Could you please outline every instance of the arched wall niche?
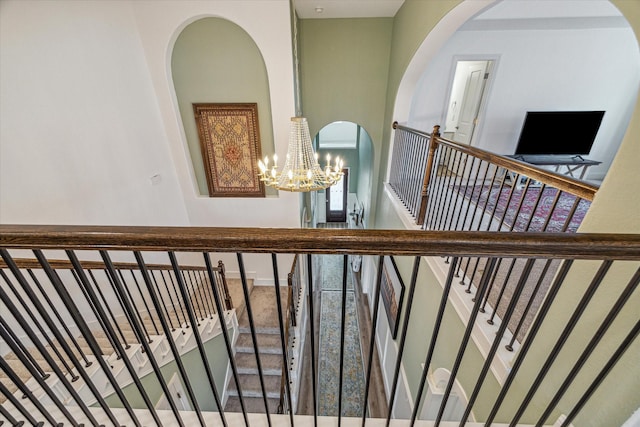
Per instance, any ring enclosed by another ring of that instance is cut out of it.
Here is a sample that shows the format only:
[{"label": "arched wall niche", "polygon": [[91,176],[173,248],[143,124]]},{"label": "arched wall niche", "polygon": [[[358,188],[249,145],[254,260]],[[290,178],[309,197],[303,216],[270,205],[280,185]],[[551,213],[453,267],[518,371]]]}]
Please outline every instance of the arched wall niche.
[{"label": "arched wall niche", "polygon": [[261,153],[270,153],[274,151],[271,105],[268,75],[263,57],[256,43],[248,33],[238,25],[226,19],[218,17],[200,17],[184,25],[177,35],[171,51],[170,64],[171,77],[175,92],[177,105],[193,173],[194,185],[197,194],[201,196],[208,195],[207,181],[192,104],[197,103],[257,103]]}]

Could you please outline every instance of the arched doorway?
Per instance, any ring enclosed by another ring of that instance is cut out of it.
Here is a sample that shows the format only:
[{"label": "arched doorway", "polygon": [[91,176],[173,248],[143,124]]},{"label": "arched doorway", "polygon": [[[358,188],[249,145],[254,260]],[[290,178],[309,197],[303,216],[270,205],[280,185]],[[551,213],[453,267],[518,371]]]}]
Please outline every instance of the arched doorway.
[{"label": "arched doorway", "polygon": [[338,156],[344,160],[345,177],[343,181],[324,191],[315,193],[312,197],[312,210],[315,220],[314,224],[323,223],[343,223],[348,227],[363,227],[366,222],[366,216],[365,207],[370,205],[373,161],[373,147],[371,138],[366,130],[357,123],[346,121],[335,121],[323,127],[313,139],[315,148],[319,156],[321,167],[326,161],[328,155],[332,158]]}]

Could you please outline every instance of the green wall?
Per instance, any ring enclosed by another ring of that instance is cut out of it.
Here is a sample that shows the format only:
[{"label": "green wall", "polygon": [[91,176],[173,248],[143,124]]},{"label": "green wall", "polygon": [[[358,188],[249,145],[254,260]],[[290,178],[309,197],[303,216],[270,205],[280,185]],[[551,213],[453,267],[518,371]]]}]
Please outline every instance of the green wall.
[{"label": "green wall", "polygon": [[[207,377],[202,358],[197,348],[184,354],[181,358],[201,410],[208,411],[213,411],[217,410],[212,390]],[[206,353],[214,378],[218,393],[221,399],[229,360],[227,354],[223,336],[220,334],[204,343]],[[153,372],[140,379],[142,384],[154,406],[163,394],[156,376]],[[135,408],[144,409],[146,405],[135,384],[132,383],[122,389],[131,406]],[[168,383],[174,374],[178,373],[186,392],[187,390],[184,382],[181,378],[176,362],[173,360],[160,368],[164,379]],[[118,408],[124,407],[115,393],[105,398],[109,407]],[[233,328],[229,328],[230,338],[234,332]]]},{"label": "green wall", "polygon": [[209,195],[206,177],[192,103],[257,103],[262,154],[274,152],[274,146],[268,78],[263,58],[256,44],[244,30],[232,22],[219,18],[204,18],[189,25],[181,32],[174,46],[171,62],[173,79],[182,120],[200,195]]},{"label": "green wall", "polygon": [[[435,1],[413,0],[406,0],[394,18],[389,71],[385,102],[386,108],[383,120],[383,127],[382,144],[379,156],[378,166],[374,171],[374,182],[382,181],[386,177],[388,160],[388,154],[392,128],[394,108],[398,89],[407,67],[416,52],[426,37],[446,14],[463,1],[461,0],[441,0]],[[377,194],[374,200],[374,206],[383,190],[379,185]],[[371,219],[375,228],[381,228],[375,222],[375,216]],[[377,215],[377,207],[373,213]]]},{"label": "green wall", "polygon": [[[319,155],[319,161],[320,165],[323,170],[326,163],[326,155],[330,154],[332,159],[338,156],[344,161],[344,167],[349,168],[349,193],[357,193],[359,174],[359,158],[357,149],[319,149],[317,151]],[[333,159],[332,164],[334,163]]]},{"label": "green wall", "polygon": [[[317,134],[322,127],[335,121],[350,121],[358,124],[369,134],[373,145],[371,152],[374,161],[378,162],[382,142],[393,18],[367,18],[365,19],[303,19],[299,22],[302,111],[304,116],[308,119],[311,136]],[[379,183],[373,179],[373,187],[369,189],[373,197],[376,193]]]},{"label": "green wall", "polygon": [[[640,223],[634,214],[640,207],[640,194],[636,190],[640,183],[636,163],[640,155],[640,145],[636,143],[640,134],[640,101],[636,101],[635,111],[621,148],[583,224],[581,231],[602,232],[640,232]],[[437,1],[406,0],[394,20],[389,77],[386,102],[385,123],[391,123],[398,87],[407,66],[416,50],[442,17],[457,5],[460,1]],[[637,339],[592,398],[591,402],[610,401],[607,405],[586,405],[573,423],[577,425],[588,426],[621,425],[638,406],[637,397],[640,393],[640,367],[637,356],[640,352],[640,343]],[[597,294],[580,326],[554,365],[551,372],[536,395],[522,422],[536,422],[531,413],[538,411],[553,394],[566,373],[597,328],[620,290],[627,282],[638,263],[622,263],[613,269],[601,292]],[[552,311],[521,371],[519,381],[514,384],[497,420],[509,418],[526,392],[531,380],[538,372],[558,335],[558,325],[564,325],[574,309],[577,299],[588,283],[588,273],[593,272],[593,265],[586,261],[576,265],[558,296],[556,307]],[[572,388],[549,419],[551,424],[562,410],[570,408],[601,367],[606,359],[637,319],[637,308],[640,304],[640,295],[634,295],[596,352],[590,359]],[[420,310],[412,313],[403,361],[411,392],[415,394],[418,371],[417,363],[423,361],[426,349],[425,334],[432,322],[433,314]],[[459,341],[462,325],[456,316],[445,312],[445,322],[455,327],[443,335],[446,339],[435,355],[434,367],[449,366],[452,355],[450,345]],[[422,305],[427,301],[434,301],[428,311],[436,310],[435,298],[439,298],[442,291],[433,285],[434,276],[422,262],[415,300]],[[402,224],[381,187],[378,193],[375,228],[401,228]],[[468,394],[471,390],[477,376],[477,368],[484,359],[477,351],[474,345],[470,345],[465,356],[465,363],[471,362],[472,370],[460,372],[459,378]],[[497,384],[491,376],[480,392],[480,400],[474,406],[474,411],[481,420],[495,397]],[[636,37],[640,36],[640,9],[635,1],[613,0],[613,4],[621,10],[636,32]],[[384,127],[383,144],[376,181],[385,176],[391,128]],[[410,277],[411,262],[400,260],[399,265],[405,282]]]}]

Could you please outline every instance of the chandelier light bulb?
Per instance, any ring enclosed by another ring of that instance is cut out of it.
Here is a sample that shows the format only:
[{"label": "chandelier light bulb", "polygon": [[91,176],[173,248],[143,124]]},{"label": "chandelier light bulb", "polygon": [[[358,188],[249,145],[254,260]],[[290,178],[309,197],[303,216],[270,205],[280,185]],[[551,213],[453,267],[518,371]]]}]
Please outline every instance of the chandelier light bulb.
[{"label": "chandelier light bulb", "polygon": [[326,154],[327,163],[323,171],[318,162],[319,156],[313,149],[306,119],[302,117],[292,117],[290,125],[289,146],[282,170],[278,170],[277,155],[273,155],[273,166],[269,169],[269,163],[268,158],[258,162],[260,180],[266,185],[281,190],[301,192],[302,191],[314,191],[327,188],[337,183],[343,175],[342,169],[343,161],[337,156],[335,160],[335,167],[331,166],[331,154]]}]

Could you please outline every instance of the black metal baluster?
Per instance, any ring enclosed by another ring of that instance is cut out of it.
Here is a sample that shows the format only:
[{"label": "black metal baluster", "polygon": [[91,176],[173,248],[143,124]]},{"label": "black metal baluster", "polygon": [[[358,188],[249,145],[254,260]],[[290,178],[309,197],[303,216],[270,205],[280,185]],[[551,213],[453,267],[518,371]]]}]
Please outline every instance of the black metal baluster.
[{"label": "black metal baluster", "polygon": [[[0,287],[0,298],[15,319],[44,358],[46,362],[69,393],[78,404],[85,415],[96,424],[98,424],[93,417],[82,400],[77,393],[72,385],[39,340],[36,335],[30,327],[28,321],[21,315],[20,311],[13,303],[11,299],[4,290]],[[29,370],[33,377],[52,400],[74,426],[79,427],[78,423],[71,415],[53,392],[47,383],[38,375],[36,370],[29,364],[24,365]],[[2,325],[0,329],[0,335],[4,341],[8,344],[12,351],[17,354],[18,346],[13,346],[9,339],[9,335],[4,332],[6,326],[0,317]]]},{"label": "black metal baluster", "polygon": [[[20,427],[24,425],[24,421],[18,422],[7,410],[4,405],[0,405],[0,414],[2,414],[13,427]],[[0,391],[4,394],[9,395],[9,393],[6,389],[2,383],[0,383]],[[0,426],[4,425],[4,421],[0,420]],[[16,406],[21,412],[20,407]],[[38,426],[42,425],[41,422]]]},{"label": "black metal baluster", "polygon": [[[194,271],[193,273],[196,278],[196,284],[197,282],[200,289],[201,289],[208,307],[209,307],[209,318],[212,319],[214,318],[215,310],[215,301],[213,300],[213,296],[209,290],[210,287],[205,286],[206,280],[206,276],[205,274],[198,274]],[[200,273],[205,273],[201,271],[200,271]],[[224,295],[221,296],[224,298]],[[197,280],[199,277],[199,281]]]},{"label": "black metal baluster", "polygon": [[308,296],[307,294],[309,313],[310,341],[310,351],[312,378],[313,413],[314,421],[314,427],[317,427],[317,391],[316,376],[315,337],[314,324],[315,320],[314,315],[314,304],[313,281],[312,254],[307,254],[308,284]]},{"label": "black metal baluster", "polygon": [[[131,318],[131,324],[133,328],[134,319],[137,319],[142,327],[141,329],[136,331],[136,334],[140,333],[141,343],[144,341],[143,336],[145,336],[149,344],[153,342],[145,326],[139,310],[131,293],[122,273],[121,269],[114,269],[113,275],[117,273],[120,278],[124,290],[130,301],[134,312]],[[126,299],[123,293],[123,303],[126,303]]]},{"label": "black metal baluster", "polygon": [[528,301],[517,326],[513,333],[511,341],[504,347],[509,351],[513,351],[513,344],[515,343],[518,334],[523,325],[527,315],[530,309],[540,287],[544,280],[553,259],[547,259],[542,271]]},{"label": "black metal baluster", "polygon": [[528,276],[532,269],[535,259],[529,259],[526,263],[521,276],[517,284],[510,302],[505,313],[504,318],[497,332],[486,358],[471,395],[469,396],[467,406],[460,422],[459,427],[463,427],[466,423],[472,408],[478,396],[481,387],[488,373],[505,331],[512,315],[515,310],[518,300],[527,281]]},{"label": "black metal baluster", "polygon": [[245,309],[247,314],[254,350],[260,383],[262,395],[264,403],[265,411],[267,418],[268,426],[271,427],[271,418],[268,403],[266,390],[263,373],[258,344],[253,317],[248,288],[245,269],[242,254],[240,253],[236,254],[238,263],[242,287],[245,303]]},{"label": "black metal baluster", "polygon": [[634,275],[618,298],[577,360],[574,364],[571,370],[561,385],[557,390],[550,402],[536,424],[536,427],[542,426],[574,380],[583,367],[585,363],[597,346],[635,290],[640,282],[640,267]]},{"label": "black metal baluster", "polygon": [[[512,258],[511,263],[509,267],[506,275],[504,279],[500,290],[491,316],[487,321],[488,324],[493,325],[494,323],[494,319],[496,315],[501,302],[505,292],[516,262],[517,258]],[[492,284],[493,286],[493,281]]]},{"label": "black metal baluster", "polygon": [[346,317],[347,279],[348,255],[343,255],[342,284],[341,322],[340,343],[339,359],[340,361],[339,371],[338,402],[338,426],[341,426],[342,414],[342,405],[344,358],[344,349],[346,329]]},{"label": "black metal baluster", "polygon": [[[28,398],[52,425],[58,425],[48,411],[43,406],[40,399],[35,398],[32,392],[21,379],[18,375],[4,359],[0,357],[0,367],[11,383],[17,386],[24,398]],[[7,398],[27,419],[33,425],[42,425],[42,422],[38,423],[13,394],[8,389],[1,381],[0,384],[0,390]],[[0,324],[11,340],[14,345],[18,346],[19,342],[11,331],[4,319],[0,317]],[[19,360],[26,365],[27,360],[23,359],[20,354],[17,354]],[[25,357],[28,353],[21,355]],[[0,405],[3,409],[5,405]],[[40,379],[44,381],[45,377]]]},{"label": "black metal baluster", "polygon": [[[73,371],[49,335],[44,329],[41,323],[37,318],[26,302],[18,292],[18,291],[4,271],[0,270],[0,274],[7,284],[11,291],[22,307],[23,310],[32,321],[49,346],[70,376],[73,382],[79,378]],[[33,294],[29,289],[28,284],[23,284],[24,279],[19,271],[10,267],[13,275],[21,285],[26,294],[33,300]],[[18,274],[22,277],[19,277],[15,274]],[[45,311],[45,316],[48,316]]]},{"label": "black metal baluster", "polygon": [[485,427],[490,427],[516,376],[546,316],[551,306],[573,263],[573,260],[565,260],[559,270],[554,280],[547,293],[547,296],[543,302],[528,332],[527,338],[520,349],[513,364],[488,417],[485,423]]},{"label": "black metal baluster", "polygon": [[48,305],[51,309],[50,312],[53,312],[57,319],[59,324],[65,332],[68,338],[74,346],[83,359],[85,363],[85,367],[88,367],[93,363],[87,359],[74,336],[71,333],[65,321],[61,317],[58,310],[57,310],[45,291],[37,278],[31,269],[27,269],[27,272],[38,289],[40,293]]},{"label": "black metal baluster", "polygon": [[22,355],[27,359],[22,361],[24,363],[29,363],[38,373],[42,379],[46,379],[50,377],[50,374],[44,372],[44,371],[39,365],[31,353],[24,345],[22,341],[14,332],[11,328],[7,328],[7,332],[13,341],[16,345],[20,351],[15,355],[18,356]]},{"label": "black metal baluster", "polygon": [[[187,321],[188,317],[185,311],[187,306],[186,302],[181,297],[176,285],[176,280],[174,280],[174,275],[172,271],[168,271],[167,273],[177,300],[178,306],[180,308],[183,319],[183,324],[186,328],[190,328],[190,323]],[[172,307],[178,319],[178,322],[181,322],[179,317],[177,316],[178,312],[176,311],[175,304],[172,297],[163,271],[159,271],[168,294],[171,301]]]},{"label": "black metal baluster", "polygon": [[451,208],[451,203],[454,198],[457,191],[455,188],[458,177],[450,168],[451,164],[460,166],[459,165],[462,158],[462,153],[452,148],[448,147],[450,154],[446,161],[446,182],[444,186],[443,196],[440,200],[438,210],[438,221],[434,230],[441,230],[445,229]]},{"label": "black metal baluster", "polygon": [[390,396],[386,423],[386,427],[389,427],[392,412],[395,399],[399,376],[406,339],[408,326],[411,312],[421,257],[416,255],[414,262],[407,300],[407,304],[403,321],[401,335],[394,372],[394,376],[391,387],[391,396]]},{"label": "black metal baluster", "polygon": [[[107,251],[100,249],[100,255],[104,262],[109,275],[112,279],[112,284],[116,293],[119,298],[126,315],[130,320],[133,331],[140,339],[141,333],[136,326],[136,318],[129,312],[134,309],[128,303],[123,287],[118,278],[112,261]],[[161,426],[163,425],[147,392],[136,373],[136,371],[128,357],[124,356],[122,359],[128,370],[132,379],[151,415],[157,425]],[[142,338],[140,342],[145,349],[149,347]],[[152,354],[147,354],[150,361],[152,357]]]},{"label": "black metal baluster", "polygon": [[135,275],[134,270],[130,269],[129,271],[133,279],[139,294],[142,300],[149,318],[151,322],[154,329],[156,335],[159,335],[159,331],[156,323],[154,319],[151,311],[145,298],[138,281]]},{"label": "black metal baluster", "polygon": [[[212,390],[217,408],[218,408],[222,423],[226,427],[227,423],[224,412],[211,369],[207,354],[204,350],[204,346],[199,332],[197,328],[193,328],[193,333],[208,380]],[[186,287],[183,281],[180,272],[180,268],[176,258],[175,253],[170,251],[168,253],[176,280],[184,302],[189,319],[192,325],[197,324],[194,314],[193,308],[190,304],[189,298]]]},{"label": "black metal baluster", "polygon": [[562,192],[558,190],[556,190],[556,192],[548,213],[548,214],[542,227],[541,226],[541,231],[554,231],[552,230],[547,230],[554,212],[560,199],[560,196]]},{"label": "black metal baluster", "polygon": [[[501,221],[497,221],[497,230],[491,230],[494,222],[494,218],[498,205],[500,199],[505,185],[505,178],[509,172],[505,169],[501,169],[505,172],[500,179],[499,177],[500,183],[497,192],[495,200],[489,214],[488,223],[485,231],[499,231],[501,227]],[[493,190],[493,180],[492,185],[487,196],[487,204],[488,204],[492,194]],[[496,166],[496,176],[500,169]],[[513,191],[513,187],[510,191]]]},{"label": "black metal baluster", "polygon": [[[466,176],[465,185],[465,190],[462,199],[461,209],[463,208],[465,199],[468,197],[466,210],[461,224],[460,225],[460,230],[465,230],[469,211],[472,203],[474,190],[477,184],[477,179],[481,162],[478,162],[478,166],[477,170],[473,173],[475,164],[477,159],[476,157],[472,157],[472,161],[469,170],[469,175]],[[476,176],[475,177],[472,186],[469,186],[469,180],[472,175]],[[455,224],[454,230],[458,230],[460,215],[459,215],[456,221],[456,226]],[[467,196],[468,191],[469,195]]]},{"label": "black metal baluster", "polygon": [[464,204],[464,196],[461,195],[459,190],[462,186],[463,181],[463,177],[460,173],[460,168],[464,172],[468,161],[469,155],[462,152],[456,168],[453,188],[450,189],[451,197],[452,201],[447,204],[447,212],[445,217],[449,217],[449,212],[452,207],[451,218],[447,221],[446,230],[452,230],[452,228],[454,217],[456,218],[456,224],[461,212],[458,209],[458,203]]},{"label": "black metal baluster", "polygon": [[[14,406],[32,425],[39,427],[43,425],[43,422],[37,422],[32,416],[24,407],[10,392],[3,383],[0,382],[0,391]],[[0,405],[0,414],[2,414],[13,427],[19,427],[24,425],[24,421],[17,421],[5,407],[5,405]],[[55,421],[51,424],[54,425]],[[49,414],[45,414],[46,417]]]},{"label": "black metal baluster", "polygon": [[[184,271],[180,270],[180,275],[182,278],[182,282],[187,292],[187,296],[192,309],[195,316],[196,322],[196,326],[200,326],[200,317],[203,311],[201,307],[200,308],[200,303],[193,287],[189,288],[189,285],[185,279],[184,275]],[[185,301],[185,307],[187,304]]]},{"label": "black metal baluster", "polygon": [[234,355],[234,351],[228,332],[223,308],[221,302],[220,303],[221,298],[216,287],[216,282],[210,257],[208,253],[204,252],[203,254],[209,278],[210,283],[214,296],[214,300],[222,333],[230,363],[233,377],[237,387],[239,400],[246,426],[249,426],[249,422],[247,413],[241,388],[241,385],[237,368]]},{"label": "black metal baluster", "polygon": [[598,387],[607,376],[611,370],[626,351],[631,344],[637,337],[640,332],[640,321],[638,321],[633,328],[621,343],[609,360],[599,373],[572,410],[566,417],[561,426],[562,427],[567,427],[584,406]]},{"label": "black metal baluster", "polygon": [[431,228],[433,219],[432,217],[435,206],[441,195],[441,189],[443,178],[439,178],[439,171],[443,149],[443,145],[438,145],[434,157],[431,179],[430,179],[428,191],[428,204],[425,216],[425,221],[423,225],[423,229],[427,229]]},{"label": "black metal baluster", "polygon": [[[149,346],[150,340],[149,342],[142,340],[141,344],[145,353],[146,353],[149,361],[168,402],[174,411],[174,414],[180,426],[184,426],[184,424],[171,397],[170,391],[160,369],[152,350]],[[116,279],[116,285],[118,292],[122,294],[122,298],[125,310],[137,310],[137,308],[128,300],[124,294],[124,283],[119,283]],[[141,319],[132,316],[133,323],[131,325],[134,330],[137,330],[138,334],[143,334],[144,327]],[[111,274],[115,274],[115,267],[111,261],[108,258],[104,260]],[[150,408],[151,401],[146,399],[145,400],[146,405]],[[150,410],[152,414],[155,413],[155,408]],[[142,398],[146,398],[144,394]],[[129,298],[131,299],[130,293]]]},{"label": "black metal baluster", "polygon": [[[167,321],[168,317],[163,317],[161,306],[165,302],[159,297],[160,292],[151,272],[148,270],[140,251],[134,251],[134,255],[139,267],[141,275],[146,286],[153,305],[157,313],[161,325],[175,361],[183,383],[192,406],[193,406],[201,426],[206,426],[204,419],[187,373],[183,363],[182,358],[173,338],[172,333],[175,329],[171,323]],[[178,410],[174,403],[172,405],[170,396],[166,395],[175,417],[179,418]]]},{"label": "black metal baluster", "polygon": [[190,281],[192,285],[197,291],[198,295],[202,302],[203,307],[205,308],[205,312],[202,316],[203,321],[206,318],[211,316],[214,313],[213,306],[209,305],[209,301],[206,297],[206,293],[203,293],[202,286],[198,282],[193,280],[193,271],[189,270],[187,273]]},{"label": "black metal baluster", "polygon": [[456,270],[459,259],[458,257],[454,257],[451,263],[443,290],[439,307],[432,333],[430,342],[424,364],[423,370],[420,381],[419,386],[414,403],[414,408],[411,417],[411,425],[414,424],[421,406],[421,402],[426,384],[426,380],[433,355],[435,351],[435,347],[438,337],[450,291],[454,276],[454,271]]},{"label": "black metal baluster", "polygon": [[279,328],[282,351],[282,355],[284,370],[287,399],[289,410],[290,425],[293,426],[294,424],[291,396],[289,372],[289,365],[287,355],[287,349],[284,334],[283,313],[280,293],[280,289],[276,254],[272,252],[271,256],[274,278],[274,282],[276,297],[276,303],[278,314]]},{"label": "black metal baluster", "polygon": [[442,218],[445,207],[444,201],[449,197],[452,190],[449,185],[451,181],[451,174],[448,167],[453,154],[454,159],[457,154],[449,147],[445,147],[445,157],[444,161],[445,167],[445,174],[439,181],[439,185],[437,205],[434,208],[432,214],[433,216],[430,228],[432,230],[439,230],[442,220]]},{"label": "black metal baluster", "polygon": [[[124,308],[123,296],[122,296],[116,291],[116,287],[115,283],[116,277],[114,272],[114,276],[106,269],[104,269],[104,273],[108,280],[111,286],[113,293],[118,301],[126,318],[126,322],[130,325],[132,324],[132,314],[128,312]],[[132,331],[137,341],[140,342],[144,340],[144,337],[138,336],[136,332],[132,327]],[[117,320],[114,319],[117,325]]]},{"label": "black metal baluster", "polygon": [[496,258],[490,258],[484,272],[478,288],[476,301],[475,301],[466,327],[465,332],[458,350],[457,356],[451,369],[451,373],[444,393],[442,399],[437,416],[435,420],[434,427],[439,426],[457,374],[460,366],[478,314],[483,294],[487,287],[488,282],[496,263]]},{"label": "black metal baluster", "polygon": [[519,407],[510,423],[510,427],[515,427],[517,423],[527,407],[556,358],[587,306],[596,291],[599,287],[612,264],[612,261],[603,261],[601,265],[581,299],[548,356],[529,389],[524,399]]},{"label": "black metal baluster", "polygon": [[[166,304],[161,291],[153,270],[151,270],[149,276],[152,280],[159,297],[161,304],[160,310],[164,309],[165,314],[172,328],[172,333],[177,328],[174,326],[172,318],[168,310],[168,305]],[[182,328],[181,321],[178,315],[172,300],[171,301],[171,305],[173,308],[178,322],[178,326]],[[162,270],[160,270],[160,275],[164,283],[170,298],[170,293],[166,282]],[[185,319],[186,326],[184,327],[188,328],[189,326]],[[158,310],[158,307],[155,308]],[[157,313],[160,315],[160,312]],[[183,334],[185,333],[183,330]]]},{"label": "black metal baluster", "polygon": [[[102,301],[103,306],[107,309],[111,321],[125,346],[124,348],[127,349],[130,347],[110,307],[110,305],[107,301],[95,276],[91,270],[88,270],[89,275]],[[125,353],[120,353],[117,349],[118,346],[114,342],[118,340],[114,332],[111,342],[119,358],[124,357]],[[98,319],[104,319],[104,323],[103,327],[106,327],[108,331],[115,332],[112,328],[106,325],[109,323],[107,316],[97,316]],[[84,282],[84,288],[88,292],[92,293],[88,282]],[[88,301],[92,304],[91,300],[96,301],[94,305],[97,309],[97,299],[87,298]],[[80,273],[76,267],[76,272],[80,277]],[[108,332],[107,336],[111,336]]]},{"label": "black metal baluster", "polygon": [[[490,279],[488,288],[485,294],[483,303],[479,310],[481,313],[485,313],[485,309],[492,291],[499,271],[501,266],[501,264],[504,258],[499,258],[494,269],[493,273],[493,277]],[[477,299],[477,293],[473,300]]]},{"label": "black metal baluster", "polygon": [[[57,292],[68,312],[89,346],[94,352],[96,359],[102,358],[102,352],[95,338],[80,311],[65,286],[50,265],[41,250],[33,250],[35,256]],[[119,424],[117,420],[91,378],[81,366],[79,362],[61,335],[56,331],[52,331],[56,336],[66,353],[80,375],[96,399],[98,403],[110,420],[116,425]],[[34,304],[39,311],[43,309],[39,302],[34,301]],[[53,322],[46,318],[45,320],[51,329]],[[95,422],[93,417],[89,416],[90,421]]]}]

